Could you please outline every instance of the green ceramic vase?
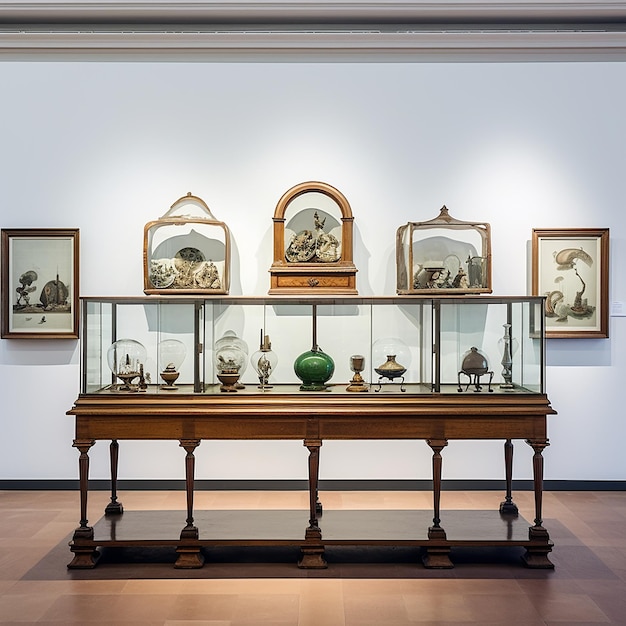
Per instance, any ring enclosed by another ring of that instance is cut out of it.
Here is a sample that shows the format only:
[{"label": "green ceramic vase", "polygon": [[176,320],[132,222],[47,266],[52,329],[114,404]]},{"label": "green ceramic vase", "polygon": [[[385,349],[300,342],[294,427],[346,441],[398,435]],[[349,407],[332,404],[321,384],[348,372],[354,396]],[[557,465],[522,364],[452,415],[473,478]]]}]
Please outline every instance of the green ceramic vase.
[{"label": "green ceramic vase", "polygon": [[306,352],[297,357],[294,363],[294,371],[302,383],[299,390],[308,391],[321,391],[327,389],[326,383],[332,376],[334,372],[335,366],[333,359],[318,348]]}]

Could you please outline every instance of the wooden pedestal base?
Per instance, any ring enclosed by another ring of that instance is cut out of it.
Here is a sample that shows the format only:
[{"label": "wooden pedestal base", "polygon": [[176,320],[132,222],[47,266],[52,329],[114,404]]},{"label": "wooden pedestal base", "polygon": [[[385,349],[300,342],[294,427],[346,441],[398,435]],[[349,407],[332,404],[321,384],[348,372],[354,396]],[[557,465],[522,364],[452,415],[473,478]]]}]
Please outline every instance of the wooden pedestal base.
[{"label": "wooden pedestal base", "polygon": [[298,567],[302,569],[324,569],[329,566],[324,558],[325,549],[322,543],[322,534],[320,528],[314,528],[308,527],[305,533],[305,543],[301,547],[301,558],[298,562]]},{"label": "wooden pedestal base", "polygon": [[438,526],[431,526],[428,530],[428,534],[429,544],[425,547],[425,551],[422,560],[424,567],[431,569],[450,569],[454,567],[449,557],[451,549],[449,545],[437,545],[438,542],[447,542],[446,533],[444,529]]},{"label": "wooden pedestal base", "polygon": [[529,528],[529,539],[532,543],[526,547],[526,553],[521,557],[524,563],[528,568],[545,569],[554,569],[554,564],[549,560],[548,555],[551,552],[553,544],[549,537],[548,531],[541,526],[534,526]]},{"label": "wooden pedestal base", "polygon": [[175,569],[197,569],[202,567],[205,561],[204,557],[199,546],[181,546],[176,547],[176,550],[178,557],[174,565]]},{"label": "wooden pedestal base", "polygon": [[100,555],[93,541],[94,535],[94,529],[91,527],[79,527],[74,531],[73,539],[69,544],[71,552],[74,554],[73,560],[68,564],[68,568],[73,569],[91,569],[95,566]]},{"label": "wooden pedestal base", "polygon": [[74,557],[67,567],[71,569],[89,569],[95,567],[101,551],[111,547],[151,548],[155,546],[170,547],[176,554],[174,567],[180,569],[195,569],[203,567],[206,553],[210,557],[210,548],[220,546],[289,546],[301,549],[298,567],[305,569],[327,569],[326,552],[337,546],[353,546],[358,548],[399,546],[421,548],[423,566],[430,569],[448,569],[454,567],[454,550],[464,548],[524,548],[526,553],[521,557],[526,567],[544,569],[554,568],[548,557],[553,545],[545,528],[532,526],[521,516],[502,516],[496,511],[441,511],[445,527],[432,526],[432,512],[424,510],[384,510],[344,511],[326,510],[319,527],[307,527],[302,541],[302,527],[306,522],[307,512],[300,510],[240,510],[196,511],[194,526],[180,531],[181,511],[126,511],[123,515],[102,517],[92,528],[78,528],[70,545]]}]

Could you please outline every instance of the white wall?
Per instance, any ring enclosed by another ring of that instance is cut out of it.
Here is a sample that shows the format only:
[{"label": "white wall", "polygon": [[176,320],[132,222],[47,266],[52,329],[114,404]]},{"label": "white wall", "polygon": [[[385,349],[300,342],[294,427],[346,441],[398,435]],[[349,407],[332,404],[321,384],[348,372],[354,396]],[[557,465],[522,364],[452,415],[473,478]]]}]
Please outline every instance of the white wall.
[{"label": "white wall", "polygon": [[[272,258],[271,217],[280,195],[297,182],[322,179],[344,192],[355,214],[355,259],[360,294],[391,295],[395,289],[394,232],[403,222],[434,218],[444,202],[456,218],[491,222],[495,295],[527,294],[527,259],[531,228],[607,227],[611,229],[611,300],[626,302],[623,199],[626,134],[626,65],[622,63],[401,64],[385,63],[113,63],[0,62],[0,227],[5,228],[79,227],[81,232],[81,295],[142,295],[143,224],[164,214],[172,202],[189,191],[202,197],[231,229],[234,241],[232,294],[266,295]],[[548,394],[559,415],[549,419],[550,448],[545,451],[547,480],[625,480],[623,389],[626,373],[626,317],[612,317],[608,340],[548,340]],[[74,341],[0,340],[0,479],[64,479],[77,477],[77,451],[71,447],[74,423],[65,414],[78,394],[78,343]],[[429,478],[431,452],[424,442],[325,442],[322,451],[321,478]],[[307,450],[297,442],[203,442],[197,452],[198,478],[305,478]],[[182,478],[184,453],[176,442],[122,442],[120,478]],[[458,442],[444,450],[444,478],[501,478],[502,443]],[[92,449],[92,478],[108,477],[108,448],[102,441]],[[516,447],[515,478],[531,477],[530,448],[521,442]]]}]

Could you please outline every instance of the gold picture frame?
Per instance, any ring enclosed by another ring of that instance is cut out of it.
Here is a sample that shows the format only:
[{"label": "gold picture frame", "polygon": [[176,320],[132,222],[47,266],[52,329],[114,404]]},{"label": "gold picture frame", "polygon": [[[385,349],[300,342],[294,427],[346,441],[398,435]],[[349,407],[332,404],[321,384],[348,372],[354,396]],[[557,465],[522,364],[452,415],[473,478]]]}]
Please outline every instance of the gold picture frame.
[{"label": "gold picture frame", "polygon": [[1,274],[2,296],[2,338],[22,338],[75,339],[79,337],[79,229],[46,228],[42,229],[1,229],[1,246],[2,268]]},{"label": "gold picture frame", "polygon": [[580,228],[576,229],[532,229],[532,294],[545,296],[545,333],[547,338],[609,338],[609,228]]}]

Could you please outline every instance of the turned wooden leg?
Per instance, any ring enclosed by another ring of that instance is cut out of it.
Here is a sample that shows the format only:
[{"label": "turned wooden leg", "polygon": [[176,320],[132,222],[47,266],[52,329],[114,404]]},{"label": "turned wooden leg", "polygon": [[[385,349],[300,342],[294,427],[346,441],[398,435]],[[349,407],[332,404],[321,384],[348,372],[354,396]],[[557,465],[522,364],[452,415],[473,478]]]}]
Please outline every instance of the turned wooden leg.
[{"label": "turned wooden leg", "polygon": [[324,558],[324,546],[322,543],[322,535],[318,520],[318,488],[319,466],[319,452],[323,441],[316,439],[314,440],[305,440],[304,445],[308,448],[309,452],[308,468],[309,472],[309,525],[305,532],[305,542],[301,547],[301,557],[297,567],[309,569],[319,569],[326,568],[327,564]]},{"label": "turned wooden leg", "polygon": [[432,465],[433,469],[433,493],[434,509],[433,526],[429,527],[428,532],[429,545],[427,546],[423,561],[424,566],[428,568],[452,568],[453,566],[449,558],[450,547],[447,545],[443,545],[439,542],[445,542],[447,538],[445,531],[440,525],[440,509],[442,462],[441,451],[447,444],[447,440],[434,440],[426,440],[433,451]]},{"label": "turned wooden leg", "polygon": [[112,440],[110,446],[110,458],[111,480],[111,494],[110,501],[105,509],[105,515],[117,515],[123,513],[123,508],[122,503],[117,500],[117,487],[118,469],[119,445],[117,440]]},{"label": "turned wooden leg", "polygon": [[511,439],[506,439],[504,446],[505,468],[506,491],[505,500],[501,502],[499,510],[501,514],[514,515],[518,515],[518,508],[512,500],[512,485],[513,463],[513,444]]},{"label": "turned wooden leg", "polygon": [[95,440],[74,440],[73,446],[80,451],[79,464],[80,512],[80,518],[79,527],[75,529],[72,540],[69,545],[74,557],[67,567],[71,569],[89,569],[95,567],[99,554],[93,542],[94,538],[93,528],[88,525],[87,512],[89,467],[89,449],[95,444]]},{"label": "turned wooden leg", "polygon": [[191,440],[180,440],[180,446],[184,448],[186,452],[185,466],[186,476],[187,516],[185,528],[181,532],[180,538],[182,543],[178,545],[176,550],[179,555],[174,567],[187,569],[198,568],[202,567],[204,563],[204,556],[202,555],[200,546],[197,542],[199,537],[198,528],[194,525],[193,510],[194,478],[195,468],[195,461],[194,450],[200,444],[200,440],[195,439]]},{"label": "turned wooden leg", "polygon": [[552,548],[553,543],[550,539],[548,531],[543,527],[542,512],[543,472],[544,464],[542,452],[549,444],[547,440],[543,439],[541,440],[527,440],[527,443],[534,449],[533,464],[534,490],[535,500],[535,513],[534,526],[529,528],[529,539],[532,543],[527,548],[525,555],[522,558],[526,565],[532,568],[553,569],[554,566],[549,559],[548,555]]}]

